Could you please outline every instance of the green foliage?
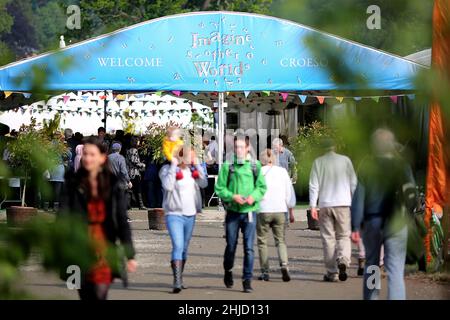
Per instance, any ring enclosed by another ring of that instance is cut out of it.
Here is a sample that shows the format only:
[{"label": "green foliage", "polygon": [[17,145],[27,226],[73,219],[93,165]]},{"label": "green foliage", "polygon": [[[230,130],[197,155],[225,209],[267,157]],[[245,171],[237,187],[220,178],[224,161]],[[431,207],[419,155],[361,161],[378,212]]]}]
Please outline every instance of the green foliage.
[{"label": "green foliage", "polygon": [[58,139],[53,139],[55,133],[54,128],[56,123],[60,121],[56,119],[50,121],[44,125],[44,129],[37,129],[36,120],[33,118],[30,125],[23,125],[19,130],[18,136],[7,143],[7,148],[10,154],[8,162],[15,176],[25,176],[25,184],[22,195],[22,206],[24,205],[27,177],[41,175],[46,170],[54,167],[61,162],[62,156],[67,150],[66,146]]},{"label": "green foliage", "polygon": [[28,298],[27,294],[16,287],[17,282],[20,276],[19,267],[28,261],[31,255],[38,255],[43,266],[46,271],[52,271],[64,276],[68,265],[75,265],[79,266],[82,272],[88,270],[96,260],[96,256],[93,243],[88,234],[85,222],[75,216],[68,215],[60,217],[53,222],[46,218],[41,217],[35,218],[21,228],[9,228],[4,224],[0,224],[0,299],[9,299]]},{"label": "green foliage", "polygon": [[162,151],[162,145],[168,129],[169,127],[178,126],[175,122],[170,122],[164,125],[152,123],[148,126],[140,147],[140,151],[145,154],[149,154],[151,151],[152,157],[152,161],[159,164],[164,162],[165,158]]},{"label": "green foliage", "polygon": [[289,143],[290,149],[293,153],[297,161],[297,182],[295,186],[297,193],[300,194],[307,195],[308,190],[309,176],[312,166],[313,161],[324,152],[320,145],[325,138],[331,138],[335,141],[338,150],[343,148],[343,144],[336,131],[318,121],[315,121],[310,124],[303,126],[298,129],[298,135],[290,138]]},{"label": "green foliage", "polygon": [[67,17],[64,6],[63,7],[55,1],[51,1],[44,5],[36,8],[34,16],[36,35],[37,41],[39,45],[39,49],[45,51],[59,48],[59,36],[65,34],[66,30],[66,23]]},{"label": "green foliage", "polygon": [[[390,52],[401,55],[405,55],[431,47],[431,24],[433,1],[411,0],[398,0],[394,1],[386,0],[279,0],[274,2],[272,9],[275,16],[291,20],[311,27]],[[378,5],[381,10],[381,29],[367,29],[366,22],[370,15],[365,12],[370,5]]]}]

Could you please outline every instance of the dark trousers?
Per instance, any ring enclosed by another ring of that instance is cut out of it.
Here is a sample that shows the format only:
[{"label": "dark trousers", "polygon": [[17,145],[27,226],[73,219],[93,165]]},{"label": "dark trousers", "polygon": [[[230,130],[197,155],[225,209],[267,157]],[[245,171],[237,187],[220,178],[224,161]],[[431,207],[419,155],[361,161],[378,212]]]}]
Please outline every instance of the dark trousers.
[{"label": "dark trousers", "polygon": [[160,182],[158,181],[149,180],[145,180],[146,197],[147,205],[148,208],[160,208],[162,205],[162,187]]},{"label": "dark trousers", "polygon": [[107,298],[109,287],[110,285],[105,283],[103,284],[97,284],[90,282],[83,282],[80,289],[78,291],[80,299],[81,300],[106,300]]},{"label": "dark trousers", "polygon": [[52,208],[56,210],[59,208],[59,204],[62,190],[64,182],[52,181],[50,181],[51,190],[51,194],[47,196],[44,202],[44,209]]},{"label": "dark trousers", "polygon": [[225,249],[223,266],[226,271],[233,270],[235,255],[238,242],[239,230],[241,230],[243,235],[244,257],[243,274],[242,279],[247,280],[251,280],[253,275],[254,253],[254,242],[256,227],[256,212],[252,213],[254,221],[250,222],[248,217],[248,213],[240,213],[231,211],[227,211],[225,222],[226,242],[226,249]]},{"label": "dark trousers", "polygon": [[142,191],[141,178],[140,176],[136,176],[135,178],[131,180],[132,186],[133,184],[132,189],[130,193],[130,206],[141,207],[142,203]]}]

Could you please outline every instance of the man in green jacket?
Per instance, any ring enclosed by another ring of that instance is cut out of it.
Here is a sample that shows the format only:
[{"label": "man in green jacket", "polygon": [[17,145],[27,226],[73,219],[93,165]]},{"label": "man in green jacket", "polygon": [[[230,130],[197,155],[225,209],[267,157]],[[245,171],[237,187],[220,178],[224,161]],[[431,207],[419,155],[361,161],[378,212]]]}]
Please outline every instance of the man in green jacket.
[{"label": "man in green jacket", "polygon": [[250,146],[248,140],[239,137],[235,137],[234,144],[234,149],[235,153],[233,163],[226,162],[221,167],[215,189],[216,194],[222,199],[226,206],[227,215],[225,220],[226,238],[227,243],[224,255],[224,267],[225,271],[224,282],[227,288],[231,288],[233,285],[232,269],[234,264],[235,254],[238,241],[239,231],[241,228],[244,239],[244,255],[243,286],[244,292],[252,292],[251,281],[253,273],[254,252],[253,248],[256,228],[256,214],[259,209],[259,203],[263,197],[266,190],[266,186],[265,179],[261,171],[261,166],[260,162],[250,157],[249,152]]}]

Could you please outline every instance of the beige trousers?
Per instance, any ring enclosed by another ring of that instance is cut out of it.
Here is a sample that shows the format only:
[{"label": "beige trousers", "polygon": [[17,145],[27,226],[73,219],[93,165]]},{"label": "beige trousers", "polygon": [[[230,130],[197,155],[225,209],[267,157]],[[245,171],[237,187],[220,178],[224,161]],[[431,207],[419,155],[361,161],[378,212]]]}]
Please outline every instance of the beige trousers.
[{"label": "beige trousers", "polygon": [[350,265],[351,257],[351,223],[350,207],[329,207],[327,208],[320,208],[319,215],[319,220],[320,230],[324,253],[324,260],[326,269],[329,274],[338,272],[337,267],[337,263],[344,263],[347,267]]}]

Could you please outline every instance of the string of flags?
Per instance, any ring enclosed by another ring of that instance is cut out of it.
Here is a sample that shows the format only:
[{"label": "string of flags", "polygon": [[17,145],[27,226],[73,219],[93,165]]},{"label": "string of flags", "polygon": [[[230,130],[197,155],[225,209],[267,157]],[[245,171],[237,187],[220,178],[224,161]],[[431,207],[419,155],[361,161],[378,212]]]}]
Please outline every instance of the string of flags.
[{"label": "string of flags", "polygon": [[[289,92],[280,92],[263,91],[255,93],[261,97],[267,97],[274,93],[278,93],[282,101],[286,102],[289,96],[298,96],[299,100],[304,104],[308,98],[316,99],[320,104],[324,104],[327,100],[334,99],[341,103],[345,100],[361,101],[364,99],[370,99],[378,103],[383,98],[389,98],[393,103],[397,104],[399,100],[399,97],[406,97],[410,100],[414,100],[417,96],[413,94],[385,95],[367,96],[348,96],[326,95],[314,95],[300,94]],[[107,93],[103,91],[99,92],[96,96],[96,91],[88,91],[89,94],[74,95],[61,95],[64,105],[73,98],[81,99],[83,102],[107,100],[110,101],[127,101],[131,99],[135,101],[139,101],[145,98],[146,95],[153,94],[161,98],[165,94],[172,94],[180,98],[185,93],[189,93],[196,96],[201,92],[184,92],[175,90],[173,91],[157,91],[142,93],[135,93],[123,94]],[[12,95],[14,93],[20,93],[18,92],[4,91],[5,99]],[[243,92],[245,99],[248,99],[252,92],[253,91],[245,91]],[[20,92],[26,99],[28,99],[33,95],[30,93]],[[226,92],[226,95],[236,96],[239,92]],[[50,95],[46,95],[44,100],[48,100],[52,98]],[[217,93],[213,92],[206,92],[217,97]]]}]

